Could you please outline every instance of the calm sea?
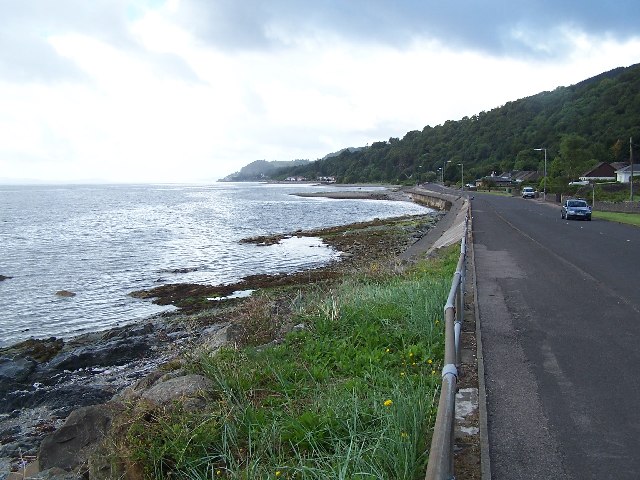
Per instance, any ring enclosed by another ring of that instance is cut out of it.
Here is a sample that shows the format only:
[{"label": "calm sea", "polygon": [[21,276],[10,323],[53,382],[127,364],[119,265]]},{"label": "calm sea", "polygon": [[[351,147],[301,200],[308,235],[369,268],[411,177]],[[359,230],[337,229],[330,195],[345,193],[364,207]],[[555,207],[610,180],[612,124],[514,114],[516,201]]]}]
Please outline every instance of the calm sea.
[{"label": "calm sea", "polygon": [[[0,274],[12,278],[0,282],[0,347],[31,337],[68,336],[131,322],[168,309],[128,296],[130,292],[167,283],[197,283],[218,284],[235,282],[250,274],[288,272],[325,264],[338,255],[318,239],[291,238],[271,247],[237,243],[240,239],[257,235],[282,233],[408,214],[425,214],[425,208],[406,202],[325,199],[296,197],[295,192],[340,190],[334,186],[247,184],[220,183],[208,185],[0,186]],[[62,297],[55,294],[61,290],[73,291],[74,297]]]}]

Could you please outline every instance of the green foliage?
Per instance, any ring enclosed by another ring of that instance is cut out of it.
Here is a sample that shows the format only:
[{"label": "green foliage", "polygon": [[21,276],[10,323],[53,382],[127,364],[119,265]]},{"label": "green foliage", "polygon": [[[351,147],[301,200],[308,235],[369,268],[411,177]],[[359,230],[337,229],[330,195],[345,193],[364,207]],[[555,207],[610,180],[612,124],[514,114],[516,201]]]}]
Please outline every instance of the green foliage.
[{"label": "green foliage", "polygon": [[317,297],[298,311],[305,328],[292,332],[279,345],[241,349],[228,348],[199,357],[197,369],[213,381],[208,410],[196,413],[181,408],[142,414],[128,427],[128,442],[136,460],[145,466],[147,475],[153,478],[229,478],[240,479],[281,478],[314,479],[337,478],[419,479],[424,476],[428,445],[437,407],[437,396],[443,359],[443,331],[442,312],[460,249],[454,247],[400,275],[382,272],[348,279],[331,291]]},{"label": "green foliage", "polygon": [[585,138],[574,134],[567,134],[562,136],[560,144],[560,151],[558,159],[553,161],[558,163],[556,167],[559,171],[559,176],[572,179],[577,179],[581,174],[597,164],[598,162],[592,158],[592,154],[587,141]]},{"label": "green foliage", "polygon": [[[595,184],[595,197],[597,201],[620,202],[625,202],[630,200],[630,184],[610,183]],[[590,199],[592,196],[592,186],[585,186],[577,188],[576,195],[577,196]],[[638,199],[638,192],[640,192],[640,181],[636,180],[634,183],[634,197],[637,202]]]},{"label": "green foliage", "polygon": [[616,69],[569,87],[562,87],[508,103],[498,108],[456,121],[448,121],[441,125],[408,132],[402,139],[392,138],[387,141],[374,142],[371,146],[357,150],[345,150],[339,155],[294,168],[282,170],[280,176],[301,175],[311,178],[318,174],[335,176],[339,182],[377,182],[410,183],[433,180],[435,174],[449,159],[453,162],[445,168],[445,181],[456,182],[460,181],[460,170],[451,166],[464,162],[466,179],[476,179],[496,171],[530,169],[543,171],[543,155],[532,148],[547,148],[548,162],[554,166],[549,172],[549,176],[573,180],[596,162],[628,161],[628,137],[640,138],[640,64],[631,67]]}]

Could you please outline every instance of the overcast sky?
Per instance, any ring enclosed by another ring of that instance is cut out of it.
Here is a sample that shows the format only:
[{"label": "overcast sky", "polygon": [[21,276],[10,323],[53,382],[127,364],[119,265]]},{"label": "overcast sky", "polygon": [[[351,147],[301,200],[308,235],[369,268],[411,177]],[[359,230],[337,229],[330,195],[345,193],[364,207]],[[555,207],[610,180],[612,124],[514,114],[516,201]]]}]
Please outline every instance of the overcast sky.
[{"label": "overcast sky", "polygon": [[634,0],[593,1],[533,0],[524,2],[501,0],[320,0],[313,2],[295,0],[0,0],[0,181],[33,180],[52,182],[198,182],[218,179],[255,160],[316,159],[347,146],[360,146],[489,110],[510,101],[577,82],[610,69],[640,63],[640,2]]}]

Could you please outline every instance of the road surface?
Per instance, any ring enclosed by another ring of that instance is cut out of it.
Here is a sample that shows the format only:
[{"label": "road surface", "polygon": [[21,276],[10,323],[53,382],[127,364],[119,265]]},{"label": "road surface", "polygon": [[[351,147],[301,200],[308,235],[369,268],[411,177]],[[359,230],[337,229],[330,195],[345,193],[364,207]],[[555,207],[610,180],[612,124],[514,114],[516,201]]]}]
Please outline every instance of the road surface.
[{"label": "road surface", "polygon": [[472,203],[474,244],[487,394],[487,411],[492,479],[640,479],[640,228],[595,219],[590,222],[561,220],[559,208],[537,201],[475,193]]}]

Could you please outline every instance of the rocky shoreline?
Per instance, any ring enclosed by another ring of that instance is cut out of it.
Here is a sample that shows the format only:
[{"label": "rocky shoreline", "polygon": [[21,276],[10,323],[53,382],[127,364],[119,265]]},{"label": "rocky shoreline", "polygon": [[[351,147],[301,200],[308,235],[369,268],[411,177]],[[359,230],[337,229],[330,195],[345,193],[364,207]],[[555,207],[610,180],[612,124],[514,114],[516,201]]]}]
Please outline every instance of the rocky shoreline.
[{"label": "rocky shoreline", "polygon": [[10,469],[14,470],[23,462],[35,459],[41,440],[49,433],[60,427],[67,416],[74,410],[84,406],[104,403],[124,388],[153,371],[181,350],[185,344],[197,340],[198,336],[187,327],[159,316],[141,323],[113,329],[104,332],[79,336],[65,342],[60,339],[28,340],[0,350],[0,477]]},{"label": "rocky shoreline", "polygon": [[[43,457],[61,455],[54,447],[54,453],[42,454],[41,443],[48,434],[61,431],[66,418],[73,412],[110,402],[113,398],[143,396],[153,389],[160,377],[179,369],[184,353],[201,347],[216,348],[227,341],[242,342],[241,320],[243,299],[232,297],[238,291],[275,289],[334,281],[344,273],[376,260],[396,255],[424,236],[441,214],[436,213],[417,217],[381,220],[319,230],[291,233],[300,236],[318,236],[342,253],[341,260],[320,268],[290,274],[250,276],[233,285],[164,285],[151,290],[133,293],[136,297],[152,299],[155,303],[176,305],[179,311],[158,315],[138,323],[64,340],[54,338],[39,340],[31,339],[0,350],[0,479],[24,477],[9,473],[19,471],[39,457],[42,464]],[[278,242],[283,236],[246,239],[260,245]],[[71,465],[60,465],[58,475],[39,478],[78,478],[64,476]],[[57,460],[36,466],[36,471],[58,465]],[[162,403],[158,396],[168,395],[164,392],[150,394],[151,401]],[[281,327],[280,336],[294,326]],[[177,388],[179,393],[193,386]],[[213,303],[212,298],[224,299]]]}]

